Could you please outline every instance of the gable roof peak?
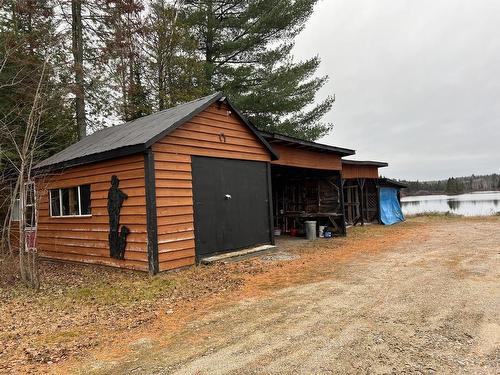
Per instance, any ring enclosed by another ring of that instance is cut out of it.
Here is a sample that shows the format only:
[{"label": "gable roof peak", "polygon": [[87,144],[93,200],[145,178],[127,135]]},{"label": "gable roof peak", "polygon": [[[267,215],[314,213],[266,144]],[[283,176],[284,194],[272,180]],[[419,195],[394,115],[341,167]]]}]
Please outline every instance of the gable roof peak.
[{"label": "gable roof peak", "polygon": [[136,153],[142,152],[183,124],[190,120],[216,102],[223,99],[231,108],[254,133],[261,141],[273,157],[277,157],[269,145],[260,135],[257,131],[232,105],[220,91],[197,99],[115,126],[105,128],[86,137],[58,153],[46,159],[33,168],[37,171],[49,169],[54,170],[72,166],[81,165]]}]

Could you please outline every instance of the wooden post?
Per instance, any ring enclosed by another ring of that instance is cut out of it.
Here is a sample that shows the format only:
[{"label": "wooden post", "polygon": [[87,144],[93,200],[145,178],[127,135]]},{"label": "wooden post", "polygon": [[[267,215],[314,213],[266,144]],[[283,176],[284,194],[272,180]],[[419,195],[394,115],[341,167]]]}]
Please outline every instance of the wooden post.
[{"label": "wooden post", "polygon": [[269,219],[270,241],[272,245],[275,245],[274,226],[273,209],[272,180],[271,165],[268,161],[266,164],[267,179],[268,193],[267,191],[268,196],[269,218]]},{"label": "wooden post", "polygon": [[342,220],[342,231],[343,236],[346,236],[346,220],[345,213],[344,194],[344,182],[345,182],[340,173],[340,193],[339,191],[340,197],[341,206]]},{"label": "wooden post", "polygon": [[358,180],[360,188],[360,196],[361,194],[360,201],[361,201],[360,206],[360,210],[361,224],[363,227],[364,223],[365,211],[364,196],[365,184],[365,180],[366,179],[362,178]]}]

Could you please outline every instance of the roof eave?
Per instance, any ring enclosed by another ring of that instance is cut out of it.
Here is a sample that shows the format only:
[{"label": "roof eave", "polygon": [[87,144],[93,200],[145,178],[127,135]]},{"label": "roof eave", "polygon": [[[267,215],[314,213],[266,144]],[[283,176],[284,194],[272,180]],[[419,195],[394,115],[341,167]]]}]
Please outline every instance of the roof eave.
[{"label": "roof eave", "polygon": [[379,178],[379,185],[386,185],[395,187],[400,188],[408,188],[408,186],[395,180],[387,178]]},{"label": "roof eave", "polygon": [[314,142],[301,140],[297,138],[292,137],[277,133],[272,133],[261,131],[260,130],[260,134],[265,138],[281,141],[304,146],[324,152],[329,152],[337,154],[342,156],[347,156],[354,155],[356,151],[354,150],[340,147],[332,146]]},{"label": "roof eave", "polygon": [[144,152],[147,148],[144,144],[139,144],[137,145],[128,146],[99,153],[84,156],[66,161],[47,165],[36,165],[33,169],[34,173],[38,176],[45,173],[49,173],[54,171],[72,167],[94,163],[116,158]]},{"label": "roof eave", "polygon": [[389,164],[387,162],[371,161],[348,160],[347,160],[343,159],[342,162],[344,164],[351,165],[368,166],[372,166],[380,168],[384,167],[388,167]]}]

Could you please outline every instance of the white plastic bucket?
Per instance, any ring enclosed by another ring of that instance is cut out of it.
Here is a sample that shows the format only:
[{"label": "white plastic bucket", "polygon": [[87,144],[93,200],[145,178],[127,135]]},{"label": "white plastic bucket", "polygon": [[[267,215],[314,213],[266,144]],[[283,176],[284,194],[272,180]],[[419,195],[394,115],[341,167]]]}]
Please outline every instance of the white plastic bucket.
[{"label": "white plastic bucket", "polygon": [[319,237],[322,238],[324,237],[324,231],[326,227],[327,226],[319,226]]}]

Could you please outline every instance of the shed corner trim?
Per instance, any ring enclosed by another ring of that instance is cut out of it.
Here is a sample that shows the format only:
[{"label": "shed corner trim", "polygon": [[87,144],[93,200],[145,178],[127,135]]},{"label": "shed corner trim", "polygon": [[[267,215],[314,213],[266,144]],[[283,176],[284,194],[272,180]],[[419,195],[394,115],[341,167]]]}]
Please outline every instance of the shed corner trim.
[{"label": "shed corner trim", "polygon": [[158,239],[157,215],[156,196],[155,171],[154,153],[151,148],[147,148],[144,152],[144,172],[145,184],[146,206],[147,234],[147,248],[149,271],[151,275],[157,274],[159,270]]}]

